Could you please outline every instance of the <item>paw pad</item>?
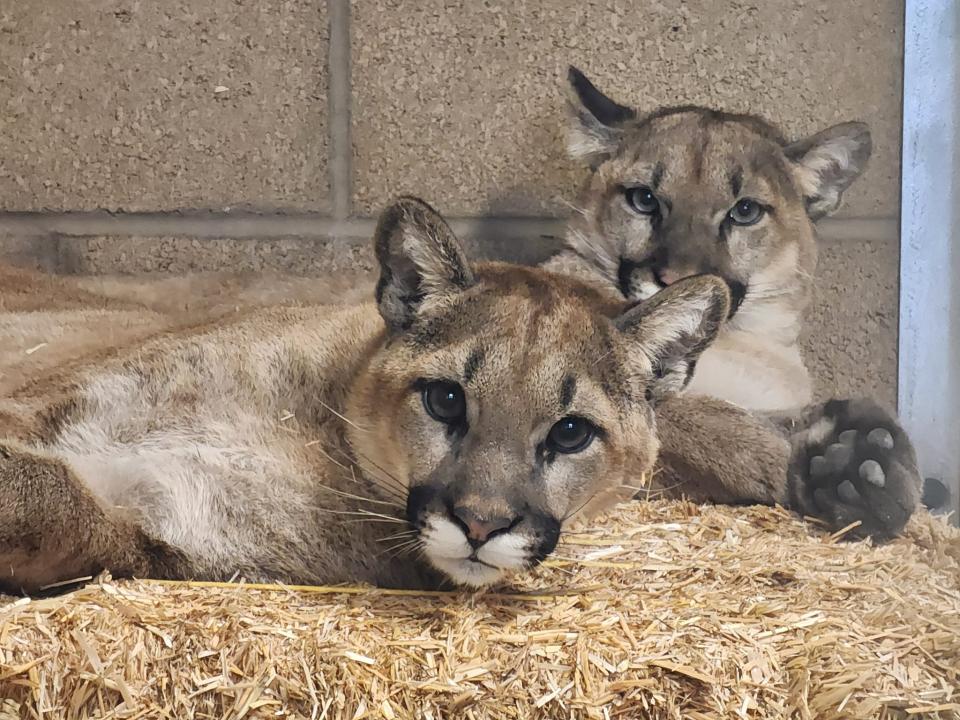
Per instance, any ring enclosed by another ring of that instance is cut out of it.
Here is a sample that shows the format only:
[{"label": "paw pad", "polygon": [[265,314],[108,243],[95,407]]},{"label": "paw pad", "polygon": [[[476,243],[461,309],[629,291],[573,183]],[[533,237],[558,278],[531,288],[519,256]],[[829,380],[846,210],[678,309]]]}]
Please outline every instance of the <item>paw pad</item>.
[{"label": "paw pad", "polygon": [[841,432],[838,437],[839,443],[846,445],[851,446],[855,443],[857,431],[852,429]]},{"label": "paw pad", "polygon": [[825,458],[828,468],[833,472],[837,472],[848,466],[853,457],[854,450],[852,444],[840,443],[830,444],[825,453]]},{"label": "paw pad", "polygon": [[886,428],[876,428],[868,433],[867,438],[868,442],[884,449],[892,449],[894,446],[894,440],[892,435]]},{"label": "paw pad", "polygon": [[844,502],[852,504],[863,501],[859,493],[854,486],[849,480],[844,480],[837,488],[837,493],[840,499]]},{"label": "paw pad", "polygon": [[885,487],[885,474],[881,466],[877,461],[870,459],[860,464],[858,471],[859,477],[863,480],[881,488]]},{"label": "paw pad", "polygon": [[887,539],[900,532],[913,511],[920,485],[914,452],[907,436],[888,412],[868,401],[850,401],[836,400],[824,405],[822,415],[813,417],[810,425],[796,437],[801,453],[798,458],[804,465],[806,499],[818,516],[828,520],[831,526],[840,529],[859,522],[851,536]]},{"label": "paw pad", "polygon": [[820,478],[826,476],[829,472],[827,461],[823,456],[818,456],[811,457],[809,467],[811,476],[815,478]]}]

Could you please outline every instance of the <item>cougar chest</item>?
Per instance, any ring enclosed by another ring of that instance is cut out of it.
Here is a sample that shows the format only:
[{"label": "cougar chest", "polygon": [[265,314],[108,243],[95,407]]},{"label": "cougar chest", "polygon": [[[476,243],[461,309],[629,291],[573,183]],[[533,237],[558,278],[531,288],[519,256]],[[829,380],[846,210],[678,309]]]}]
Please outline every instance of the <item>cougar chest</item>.
[{"label": "cougar chest", "polygon": [[797,345],[783,345],[773,342],[765,342],[756,334],[734,331],[722,332],[716,342],[702,354],[687,389],[687,393],[716,397],[753,411],[777,411],[800,408],[812,401],[812,382]]}]

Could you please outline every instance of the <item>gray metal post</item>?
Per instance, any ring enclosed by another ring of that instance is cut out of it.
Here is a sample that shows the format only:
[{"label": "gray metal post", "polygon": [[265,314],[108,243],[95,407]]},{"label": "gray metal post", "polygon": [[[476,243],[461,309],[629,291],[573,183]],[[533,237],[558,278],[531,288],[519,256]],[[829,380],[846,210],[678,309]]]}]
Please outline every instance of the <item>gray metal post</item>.
[{"label": "gray metal post", "polygon": [[905,19],[899,354],[899,412],[916,445],[923,475],[940,479],[951,489],[955,523],[960,505],[960,0],[907,0]]}]

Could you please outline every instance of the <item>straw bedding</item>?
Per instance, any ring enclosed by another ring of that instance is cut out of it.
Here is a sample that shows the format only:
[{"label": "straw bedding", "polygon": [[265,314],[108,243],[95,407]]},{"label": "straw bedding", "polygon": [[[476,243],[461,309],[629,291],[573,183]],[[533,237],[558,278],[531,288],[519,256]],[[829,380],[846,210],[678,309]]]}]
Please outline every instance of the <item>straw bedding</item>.
[{"label": "straw bedding", "polygon": [[913,519],[905,537],[884,546],[838,541],[777,508],[698,507],[682,502],[650,501],[623,506],[569,535],[545,567],[485,593],[401,593],[362,588],[290,588],[100,580],[66,596],[11,602],[0,612],[0,717],[335,718],[699,718],[960,717],[960,532],[925,514]]},{"label": "straw bedding", "polygon": [[[268,588],[99,580],[71,594],[39,600],[0,599],[0,720],[19,718],[405,718],[698,718],[960,717],[960,533],[924,514],[912,521],[907,536],[885,546],[836,541],[780,509],[707,507],[656,501],[626,505],[568,536],[548,565],[489,593],[395,593],[365,588]],[[0,268],[0,393],[29,377],[76,357],[176,325],[185,312],[191,319],[284,299],[317,302],[315,283],[276,285],[276,281],[207,279],[86,281],[88,285]]]}]

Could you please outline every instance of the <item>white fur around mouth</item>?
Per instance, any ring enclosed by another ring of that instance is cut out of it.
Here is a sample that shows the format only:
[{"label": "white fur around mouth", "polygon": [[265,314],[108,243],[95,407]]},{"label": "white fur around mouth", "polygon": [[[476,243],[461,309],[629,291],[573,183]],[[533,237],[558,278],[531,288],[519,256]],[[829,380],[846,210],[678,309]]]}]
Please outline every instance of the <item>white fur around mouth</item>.
[{"label": "white fur around mouth", "polygon": [[646,300],[656,294],[667,286],[662,286],[654,279],[652,271],[646,270],[645,273],[646,277],[641,279],[635,297],[629,299],[635,299]]},{"label": "white fur around mouth", "polygon": [[480,547],[475,553],[463,532],[451,521],[439,516],[430,516],[421,532],[425,556],[432,565],[458,584],[477,588],[486,586],[498,581],[511,572],[529,567],[529,540],[511,533],[495,537]]}]

